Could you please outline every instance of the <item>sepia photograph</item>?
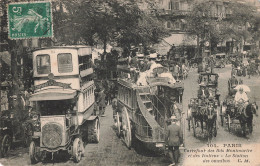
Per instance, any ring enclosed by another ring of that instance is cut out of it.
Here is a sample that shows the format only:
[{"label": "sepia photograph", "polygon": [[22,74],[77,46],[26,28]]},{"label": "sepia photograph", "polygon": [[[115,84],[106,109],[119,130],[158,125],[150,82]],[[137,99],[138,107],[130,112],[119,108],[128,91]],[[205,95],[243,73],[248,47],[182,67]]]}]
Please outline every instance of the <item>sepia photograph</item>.
[{"label": "sepia photograph", "polygon": [[260,106],[260,0],[0,0],[0,166],[52,166],[69,166],[73,165],[88,166],[260,166],[260,119],[258,106]]}]

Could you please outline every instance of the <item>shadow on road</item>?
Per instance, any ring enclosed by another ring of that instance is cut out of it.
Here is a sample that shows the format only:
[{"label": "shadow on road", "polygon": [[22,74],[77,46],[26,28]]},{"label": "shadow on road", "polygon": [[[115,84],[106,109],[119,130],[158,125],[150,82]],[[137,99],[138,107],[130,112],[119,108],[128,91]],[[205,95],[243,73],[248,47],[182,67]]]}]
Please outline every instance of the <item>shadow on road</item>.
[{"label": "shadow on road", "polygon": [[47,164],[54,163],[52,164],[57,163],[65,163],[72,158],[71,157],[66,151],[61,151],[60,153],[56,154],[53,155],[53,159],[52,160],[52,155],[51,153],[47,153],[46,155],[46,159],[45,157],[41,162],[44,164]]},{"label": "shadow on road", "polygon": [[[133,149],[137,154],[147,157],[158,157],[163,155],[164,153],[162,152],[156,153],[153,151],[149,149],[140,141],[134,136],[132,136],[132,147],[130,148],[134,148]],[[113,124],[111,127],[115,133],[116,134],[118,135],[117,129]],[[122,142],[124,142],[122,138],[120,138]]]}]

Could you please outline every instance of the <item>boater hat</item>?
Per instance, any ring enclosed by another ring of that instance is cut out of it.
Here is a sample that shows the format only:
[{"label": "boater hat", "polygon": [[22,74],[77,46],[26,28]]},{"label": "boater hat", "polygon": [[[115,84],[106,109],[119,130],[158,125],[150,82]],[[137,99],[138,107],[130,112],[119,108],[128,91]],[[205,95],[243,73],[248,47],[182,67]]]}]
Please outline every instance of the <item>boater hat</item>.
[{"label": "boater hat", "polygon": [[170,120],[173,121],[177,120],[177,117],[176,116],[172,116],[171,115]]}]

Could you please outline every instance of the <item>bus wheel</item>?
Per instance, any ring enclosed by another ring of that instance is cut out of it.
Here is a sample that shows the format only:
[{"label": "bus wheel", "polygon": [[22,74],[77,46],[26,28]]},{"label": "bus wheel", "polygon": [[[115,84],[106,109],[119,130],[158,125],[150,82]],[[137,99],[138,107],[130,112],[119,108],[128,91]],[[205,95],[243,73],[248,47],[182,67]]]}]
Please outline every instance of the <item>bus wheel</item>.
[{"label": "bus wheel", "polygon": [[130,119],[126,108],[124,107],[122,111],[122,128],[123,132],[122,130],[123,139],[126,144],[126,145],[130,150],[131,148],[132,139],[131,126]]},{"label": "bus wheel", "polygon": [[116,125],[117,129],[117,135],[120,139],[121,133],[121,124],[120,119],[118,111],[116,115],[116,119],[117,127]]},{"label": "bus wheel", "polygon": [[82,153],[83,149],[81,148],[83,147],[82,142],[79,138],[76,138],[73,143],[73,154],[72,152],[74,160],[77,164],[81,159],[82,155]]}]

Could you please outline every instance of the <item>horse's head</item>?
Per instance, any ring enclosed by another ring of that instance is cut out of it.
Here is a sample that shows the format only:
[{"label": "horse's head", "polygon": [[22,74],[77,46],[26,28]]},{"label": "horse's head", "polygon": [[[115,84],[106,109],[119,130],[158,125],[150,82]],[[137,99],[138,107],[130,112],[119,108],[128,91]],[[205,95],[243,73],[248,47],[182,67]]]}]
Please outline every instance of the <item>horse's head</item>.
[{"label": "horse's head", "polygon": [[212,119],[215,113],[214,111],[214,107],[213,106],[209,106],[207,109],[207,111],[208,119]]},{"label": "horse's head", "polygon": [[247,105],[246,110],[246,114],[249,115],[257,114],[258,106],[256,103],[256,102],[252,103],[251,103]]}]

